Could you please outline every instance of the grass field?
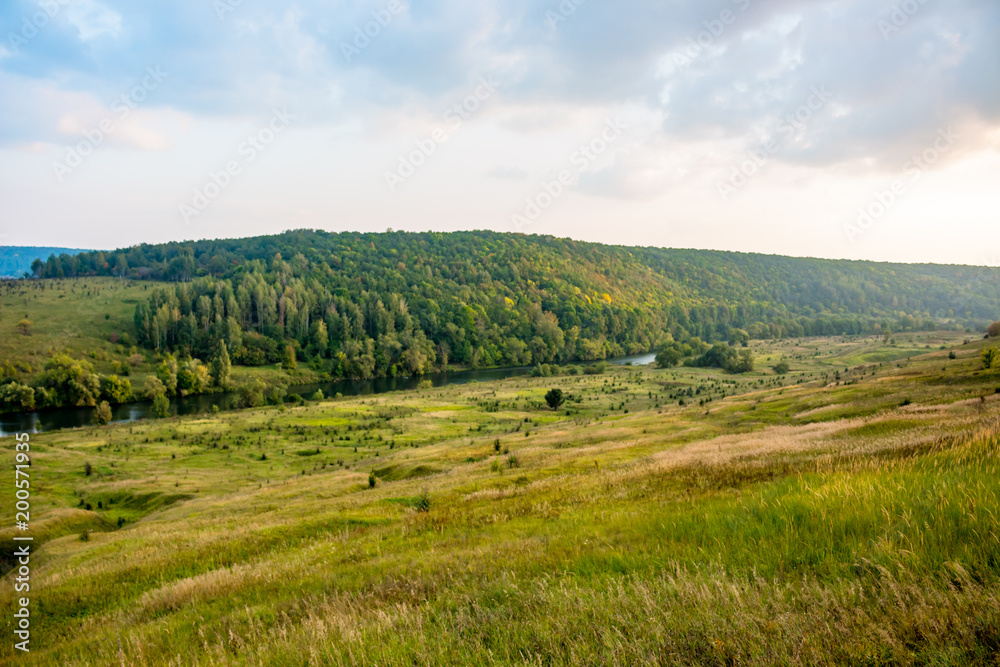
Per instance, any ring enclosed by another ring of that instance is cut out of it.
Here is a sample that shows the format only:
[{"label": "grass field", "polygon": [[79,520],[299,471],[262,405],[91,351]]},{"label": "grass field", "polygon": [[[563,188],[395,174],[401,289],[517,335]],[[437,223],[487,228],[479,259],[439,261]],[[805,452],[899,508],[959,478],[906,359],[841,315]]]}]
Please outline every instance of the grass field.
[{"label": "grass field", "polygon": [[[620,367],[598,376],[525,378],[189,418],[52,433],[32,437],[32,533],[45,544],[32,560],[32,652],[16,662],[41,665],[460,665],[811,664],[926,665],[1000,664],[1000,372],[980,370],[981,341],[954,334],[905,334],[889,345],[874,339],[822,339],[755,344],[759,372],[738,377],[707,369]],[[559,411],[547,410],[542,396],[556,386],[571,397]],[[793,372],[779,378],[768,367],[788,358]],[[3,643],[0,660],[14,663],[12,642]],[[4,585],[0,602],[13,605],[11,585]],[[0,531],[6,554],[14,532]],[[3,440],[4,455],[13,458],[13,440]]]},{"label": "grass field", "polygon": [[[149,281],[135,281],[110,278],[83,278],[75,279],[35,281],[0,281],[0,364],[9,363],[18,371],[18,379],[31,384],[42,373],[45,362],[57,353],[65,353],[76,359],[86,359],[101,375],[109,375],[125,368],[134,391],[141,393],[146,377],[153,373],[160,360],[154,352],[136,347],[131,335],[136,305],[148,299],[151,291],[163,285]],[[319,376],[304,366],[291,373],[282,370],[278,364],[254,368],[234,366],[233,381],[241,384],[257,376],[270,384],[283,385],[317,380]],[[32,322],[27,336],[17,326],[24,318]]]}]

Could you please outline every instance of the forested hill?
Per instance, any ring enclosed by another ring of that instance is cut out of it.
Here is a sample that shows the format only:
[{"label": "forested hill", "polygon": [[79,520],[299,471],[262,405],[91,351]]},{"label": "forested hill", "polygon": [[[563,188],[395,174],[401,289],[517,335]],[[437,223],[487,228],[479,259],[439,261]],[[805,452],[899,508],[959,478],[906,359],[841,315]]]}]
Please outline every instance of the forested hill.
[{"label": "forested hill", "polygon": [[30,271],[33,261],[39,258],[46,258],[54,254],[59,255],[65,254],[70,255],[81,252],[80,250],[64,248],[50,247],[6,246],[0,246],[0,278],[19,278]]},{"label": "forested hill", "polygon": [[117,251],[53,257],[32,267],[38,278],[101,275],[173,281],[178,285],[158,291],[135,312],[138,340],[148,347],[209,356],[222,339],[238,361],[251,364],[275,361],[292,345],[300,359],[309,359],[336,374],[359,376],[397,372],[421,372],[448,360],[483,366],[596,358],[651,350],[667,331],[676,339],[726,340],[744,330],[756,338],[939,328],[980,328],[1000,315],[1000,270],[977,267],[893,264],[792,258],[726,252],[617,247],[549,237],[482,232],[361,234],[296,231],[274,236],[137,246]]}]

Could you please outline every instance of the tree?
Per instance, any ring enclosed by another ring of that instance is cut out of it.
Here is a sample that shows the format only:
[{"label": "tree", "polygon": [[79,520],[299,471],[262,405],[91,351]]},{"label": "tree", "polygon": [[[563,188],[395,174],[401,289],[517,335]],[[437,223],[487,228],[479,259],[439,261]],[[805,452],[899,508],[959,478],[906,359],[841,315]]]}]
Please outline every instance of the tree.
[{"label": "tree", "polygon": [[99,377],[92,372],[92,367],[88,362],[75,360],[65,354],[57,354],[45,363],[44,367],[45,371],[42,376],[42,386],[51,391],[51,399],[55,405],[67,405],[81,407],[90,407],[95,406],[101,390]]},{"label": "tree", "polygon": [[748,373],[753,371],[755,366],[755,359],[751,349],[742,349],[726,370],[735,373]]},{"label": "tree", "polygon": [[773,366],[774,372],[779,375],[783,375],[787,374],[790,370],[790,363],[786,360],[782,360]]},{"label": "tree", "polygon": [[178,364],[175,358],[171,355],[167,355],[166,357],[157,368],[156,375],[164,387],[167,395],[174,395],[177,393],[178,373]]},{"label": "tree", "polygon": [[998,362],[1000,359],[1000,351],[996,348],[983,349],[982,355],[982,359],[985,369],[990,369],[998,366]]},{"label": "tree", "polygon": [[683,360],[684,356],[676,343],[672,342],[661,347],[657,353],[655,358],[657,365],[661,368],[671,368],[676,366]]},{"label": "tree", "polygon": [[17,382],[13,382],[0,386],[0,412],[16,412],[36,409],[36,391],[29,386],[21,384]]},{"label": "tree", "polygon": [[113,374],[101,379],[101,391],[102,395],[106,400],[117,404],[121,404],[126,402],[132,398],[132,391],[130,381]]},{"label": "tree", "polygon": [[161,418],[168,417],[170,404],[166,396],[162,392],[153,398],[153,412],[156,417]]},{"label": "tree", "polygon": [[292,371],[296,370],[297,366],[295,351],[293,346],[289,345],[285,347],[282,362],[282,368],[287,371]]},{"label": "tree", "polygon": [[545,401],[551,409],[556,410],[565,402],[565,396],[561,389],[555,388],[549,391],[545,396]]},{"label": "tree", "polygon": [[224,388],[230,385],[231,369],[231,362],[225,341],[220,341],[215,356],[212,361],[211,368],[211,375],[213,384],[218,387]]},{"label": "tree", "polygon": [[742,329],[735,328],[730,331],[729,339],[730,345],[737,346],[748,347],[750,341],[750,337],[748,332]]},{"label": "tree", "polygon": [[264,405],[265,401],[264,391],[266,387],[265,383],[257,377],[250,382],[240,387],[239,394],[239,405],[244,408],[249,408],[258,407]]},{"label": "tree", "polygon": [[149,376],[145,381],[143,393],[148,400],[152,400],[159,396],[166,395],[166,390],[162,382],[157,377]]},{"label": "tree", "polygon": [[1000,336],[1000,321],[997,321],[990,324],[987,331],[989,336],[992,338]]},{"label": "tree", "polygon": [[109,423],[113,417],[110,404],[106,401],[101,401],[95,409],[95,419],[98,424],[105,425]]},{"label": "tree", "polygon": [[33,322],[26,318],[19,321],[17,325],[17,328],[22,335],[27,336],[31,335],[31,330],[33,326]]}]

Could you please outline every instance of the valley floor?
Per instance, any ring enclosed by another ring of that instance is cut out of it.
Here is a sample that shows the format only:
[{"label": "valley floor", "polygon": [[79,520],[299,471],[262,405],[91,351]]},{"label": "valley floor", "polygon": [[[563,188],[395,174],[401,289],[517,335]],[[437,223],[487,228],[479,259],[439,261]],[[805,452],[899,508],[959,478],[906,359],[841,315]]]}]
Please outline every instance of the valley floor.
[{"label": "valley floor", "polygon": [[[32,531],[40,548],[32,560],[32,653],[16,656],[10,640],[0,648],[0,662],[30,665],[1000,665],[1000,373],[981,369],[982,341],[946,333],[899,335],[895,347],[872,339],[820,339],[754,344],[759,371],[742,377],[707,369],[613,368],[603,375],[526,378],[324,402],[31,436]],[[559,411],[548,410],[542,396],[556,386],[570,397]],[[16,602],[8,572],[0,597],[6,610]],[[792,363],[789,375],[777,376],[768,368],[782,358]],[[0,530],[4,553],[12,553],[14,530]],[[3,615],[3,636],[13,637],[13,618]],[[7,437],[0,446],[12,462],[15,442]],[[13,500],[13,483],[0,493]]]}]

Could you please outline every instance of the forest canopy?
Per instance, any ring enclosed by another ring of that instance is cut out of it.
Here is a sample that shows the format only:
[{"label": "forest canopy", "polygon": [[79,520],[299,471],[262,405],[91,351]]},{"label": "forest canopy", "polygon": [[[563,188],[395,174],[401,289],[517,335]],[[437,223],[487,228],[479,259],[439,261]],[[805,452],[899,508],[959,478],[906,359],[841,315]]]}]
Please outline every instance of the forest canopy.
[{"label": "forest canopy", "polygon": [[983,328],[1000,313],[1000,270],[979,267],[892,264],[795,258],[724,252],[610,246],[549,237],[486,232],[341,234],[302,230],[274,236],[136,246],[116,251],[52,256],[31,266],[34,277],[112,276],[174,282],[173,286],[158,289],[134,312],[137,340],[149,349],[212,360],[222,343],[235,364],[289,363],[289,354],[337,378],[423,373],[454,362],[478,367],[593,360],[654,350],[666,340],[746,343],[746,338],[760,339],[938,329]]}]

